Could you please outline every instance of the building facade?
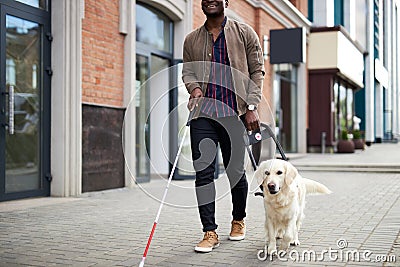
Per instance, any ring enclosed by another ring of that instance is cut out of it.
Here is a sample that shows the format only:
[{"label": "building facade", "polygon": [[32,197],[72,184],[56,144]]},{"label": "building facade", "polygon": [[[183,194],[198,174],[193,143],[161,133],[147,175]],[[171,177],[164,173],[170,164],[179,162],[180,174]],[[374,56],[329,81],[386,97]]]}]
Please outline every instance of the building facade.
[{"label": "building facade", "polygon": [[[204,23],[205,17],[197,0],[100,1],[90,0],[0,0],[1,32],[0,81],[2,85],[0,145],[0,200],[49,195],[58,196],[72,196],[87,192],[134,185],[154,178],[168,176],[187,116],[186,103],[188,95],[181,81],[182,44],[186,34]],[[362,0],[352,1],[334,0],[308,1],[294,0],[288,1],[274,0],[266,1],[246,0],[231,2],[226,14],[231,18],[247,23],[254,28],[262,43],[266,73],[263,91],[264,101],[258,110],[263,121],[271,123],[286,152],[320,151],[323,137],[326,145],[333,151],[343,129],[351,131],[356,127],[354,117],[361,118],[360,126],[368,143],[396,140],[400,130],[399,86],[399,0]],[[184,140],[183,156],[179,161],[176,179],[194,176],[191,168],[189,142]]]},{"label": "building facade", "polygon": [[335,152],[337,143],[344,131],[350,132],[359,128],[363,134],[367,144],[378,143],[384,141],[395,141],[399,133],[399,102],[398,79],[399,75],[398,64],[398,35],[399,29],[398,14],[399,1],[383,0],[372,1],[366,0],[347,1],[339,0],[331,0],[315,1],[309,0],[309,18],[313,23],[310,41],[309,80],[310,84],[309,107],[310,126],[308,138],[308,150],[313,152],[320,151],[323,143],[328,149]]},{"label": "building facade", "polygon": [[[82,0],[0,0],[1,20],[1,34],[0,81],[2,85],[1,118],[0,146],[1,156],[0,199],[5,200],[35,196],[75,196],[85,192],[133,186],[137,183],[168,175],[180,140],[187,114],[185,106],[188,96],[180,78],[183,39],[190,31],[203,24],[205,19],[198,0],[124,0],[114,1]],[[248,23],[255,29],[263,46],[266,73],[263,91],[265,102],[259,111],[261,117],[268,121],[271,117],[279,122],[274,127],[287,152],[306,152],[307,144],[308,69],[307,64],[310,29],[311,23],[307,18],[308,10],[304,0],[285,1],[277,0],[265,1],[247,0],[243,1],[231,1],[226,16]],[[300,29],[298,38],[300,59],[280,59],[271,47],[286,45],[278,37],[280,33],[287,34],[292,29]],[[193,175],[186,141],[182,159],[179,163],[177,178],[183,178]]]}]

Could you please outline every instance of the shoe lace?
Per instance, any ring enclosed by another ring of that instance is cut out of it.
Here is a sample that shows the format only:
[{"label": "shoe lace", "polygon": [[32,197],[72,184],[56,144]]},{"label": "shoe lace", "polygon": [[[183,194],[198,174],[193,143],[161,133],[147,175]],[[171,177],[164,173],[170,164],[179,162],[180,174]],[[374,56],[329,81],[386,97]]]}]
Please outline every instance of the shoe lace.
[{"label": "shoe lace", "polygon": [[203,240],[208,240],[216,238],[218,238],[218,236],[215,232],[211,231],[209,231],[205,233]]},{"label": "shoe lace", "polygon": [[245,227],[243,221],[233,221],[232,223],[232,227],[233,231],[239,231],[243,229]]}]

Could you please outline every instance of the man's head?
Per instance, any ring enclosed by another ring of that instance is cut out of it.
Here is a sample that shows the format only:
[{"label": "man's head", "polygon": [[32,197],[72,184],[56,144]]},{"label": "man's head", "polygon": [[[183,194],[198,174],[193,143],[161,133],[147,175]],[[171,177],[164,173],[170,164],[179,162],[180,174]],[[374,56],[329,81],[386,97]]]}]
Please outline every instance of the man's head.
[{"label": "man's head", "polygon": [[204,13],[207,17],[218,17],[224,15],[224,11],[227,6],[228,8],[229,0],[202,0],[201,3],[202,9]]}]

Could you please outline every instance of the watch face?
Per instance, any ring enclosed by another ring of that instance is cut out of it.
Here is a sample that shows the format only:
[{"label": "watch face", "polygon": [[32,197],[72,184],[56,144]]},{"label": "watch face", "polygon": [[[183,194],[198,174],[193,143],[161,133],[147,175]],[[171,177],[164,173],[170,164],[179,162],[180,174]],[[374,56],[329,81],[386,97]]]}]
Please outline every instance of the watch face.
[{"label": "watch face", "polygon": [[248,105],[248,110],[252,111],[255,110],[255,106],[253,105]]}]

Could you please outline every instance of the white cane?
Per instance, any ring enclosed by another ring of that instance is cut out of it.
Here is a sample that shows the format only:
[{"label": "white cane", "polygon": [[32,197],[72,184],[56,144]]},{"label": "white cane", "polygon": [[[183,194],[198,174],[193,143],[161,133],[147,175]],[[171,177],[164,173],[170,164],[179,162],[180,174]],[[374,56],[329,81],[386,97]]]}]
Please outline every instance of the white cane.
[{"label": "white cane", "polygon": [[156,217],[151,230],[150,236],[149,236],[145,250],[143,254],[142,260],[139,265],[139,267],[143,267],[144,265],[145,260],[147,256],[148,250],[154,234],[160,215],[163,206],[166,198],[170,183],[174,174],[177,164],[183,145],[185,139],[192,119],[194,114],[194,109],[190,112],[186,125],[185,130],[183,134],[182,140],[179,146],[177,154],[170,174],[168,180],[167,185],[165,189],[164,194],[161,201]]}]

